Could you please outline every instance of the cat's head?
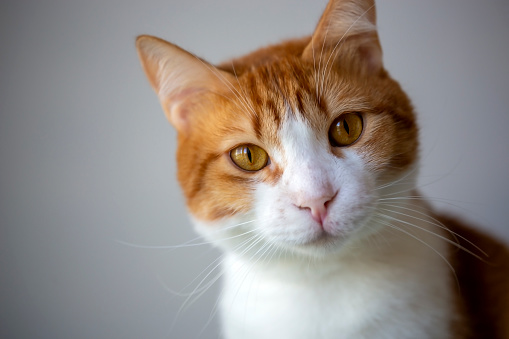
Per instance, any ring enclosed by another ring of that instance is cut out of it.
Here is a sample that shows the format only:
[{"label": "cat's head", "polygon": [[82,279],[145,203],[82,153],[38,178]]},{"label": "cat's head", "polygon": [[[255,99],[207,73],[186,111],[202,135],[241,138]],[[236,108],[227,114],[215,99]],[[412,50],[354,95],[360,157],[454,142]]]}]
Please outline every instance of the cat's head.
[{"label": "cat's head", "polygon": [[291,252],[321,255],[340,250],[344,244],[377,231],[376,214],[380,197],[406,190],[413,185],[418,145],[415,118],[410,102],[397,83],[389,77],[382,64],[382,54],[376,30],[374,3],[366,0],[331,0],[311,37],[292,41],[263,49],[219,67],[215,67],[174,45],[153,37],[142,36],[137,39],[138,52],[148,79],[158,95],[166,115],[178,132],[178,176],[189,210],[201,233],[227,249],[239,253],[282,248]]}]

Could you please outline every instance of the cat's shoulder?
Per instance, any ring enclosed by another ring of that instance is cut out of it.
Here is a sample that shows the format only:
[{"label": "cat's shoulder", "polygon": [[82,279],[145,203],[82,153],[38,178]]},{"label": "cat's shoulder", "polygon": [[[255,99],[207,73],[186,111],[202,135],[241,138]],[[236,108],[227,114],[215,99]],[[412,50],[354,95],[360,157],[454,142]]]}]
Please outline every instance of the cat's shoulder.
[{"label": "cat's shoulder", "polygon": [[435,216],[441,223],[455,235],[454,241],[463,247],[468,249],[482,256],[479,250],[485,252],[484,258],[486,261],[479,260],[465,251],[458,250],[454,250],[454,256],[458,258],[473,262],[477,262],[478,265],[490,267],[495,270],[497,267],[509,269],[509,261],[503,260],[509,258],[509,245],[506,241],[497,238],[497,236],[470,224],[462,219],[452,216],[444,214],[439,214]]},{"label": "cat's shoulder", "polygon": [[[451,240],[458,243],[458,247],[452,245],[449,258],[454,268],[458,284],[455,288],[458,295],[459,306],[465,317],[465,323],[470,325],[475,338],[509,338],[509,247],[505,242],[486,232],[478,229],[459,219],[449,216],[441,215],[436,218],[451,231]],[[463,249],[468,249],[471,253]]]}]

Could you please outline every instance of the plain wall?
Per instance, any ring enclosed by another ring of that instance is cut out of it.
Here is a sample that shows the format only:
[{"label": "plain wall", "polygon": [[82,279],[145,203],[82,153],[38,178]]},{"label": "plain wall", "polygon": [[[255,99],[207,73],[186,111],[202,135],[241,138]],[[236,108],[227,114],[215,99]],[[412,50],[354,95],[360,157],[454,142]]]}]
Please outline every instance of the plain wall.
[{"label": "plain wall", "polygon": [[[138,34],[153,34],[173,42],[215,63],[282,39],[310,34],[327,2],[323,1],[257,0],[175,1],[5,1],[0,4],[0,338],[196,338],[205,326],[200,338],[218,338],[218,328],[215,320],[205,327],[218,293],[217,284],[190,307],[176,315],[185,298],[173,295],[170,290],[191,292],[212,268],[219,253],[207,245],[173,250],[139,248],[123,245],[121,241],[141,245],[178,245],[195,238],[175,178],[175,133],[166,120],[140,67],[133,43]],[[508,1],[448,0],[409,1],[387,0],[378,2],[379,29],[387,68],[413,99],[422,129],[422,189],[438,207],[470,220],[502,238],[509,241],[509,180],[509,65],[509,5]],[[216,269],[205,281],[215,276]]]}]

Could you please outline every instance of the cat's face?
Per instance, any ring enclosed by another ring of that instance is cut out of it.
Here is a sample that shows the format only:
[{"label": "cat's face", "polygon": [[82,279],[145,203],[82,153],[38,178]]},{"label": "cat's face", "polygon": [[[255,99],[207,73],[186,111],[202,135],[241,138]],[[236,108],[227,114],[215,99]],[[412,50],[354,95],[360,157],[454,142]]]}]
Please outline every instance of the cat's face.
[{"label": "cat's face", "polygon": [[[329,38],[324,37],[319,25],[313,38],[278,47],[236,61],[230,70],[213,68],[174,46],[153,38],[145,38],[138,46],[148,76],[159,95],[169,118],[179,131],[178,159],[178,176],[190,211],[201,233],[228,250],[251,255],[281,249],[313,255],[321,255],[340,250],[345,242],[376,232],[376,219],[379,198],[412,187],[417,156],[417,130],[411,106],[405,94],[383,69],[376,32],[362,30],[344,41],[339,51],[333,47],[345,36],[345,32],[329,32]],[[337,36],[328,47],[327,40],[333,35]],[[327,9],[321,22],[329,21]],[[331,1],[328,11],[338,10]],[[172,55],[172,60],[165,60],[164,55]],[[178,79],[183,85],[174,85]],[[190,70],[186,72],[186,61]]]},{"label": "cat's face", "polygon": [[[312,64],[293,57],[282,65],[277,63],[243,74],[227,91],[211,98],[212,104],[202,107],[186,136],[181,138],[178,151],[179,179],[186,195],[189,208],[201,225],[200,231],[221,239],[257,228],[251,235],[261,234],[264,240],[284,247],[312,253],[334,249],[365,226],[367,220],[373,215],[378,198],[385,193],[383,185],[396,180],[413,168],[416,156],[416,131],[411,109],[405,97],[394,82],[384,75],[358,79],[350,74],[341,74],[339,69],[330,72],[322,89],[317,89],[319,73]],[[249,222],[230,232],[217,232],[218,228]],[[335,139],[346,137],[346,145],[340,145]],[[239,161],[250,158],[247,165]],[[246,170],[239,166],[255,166]]]}]

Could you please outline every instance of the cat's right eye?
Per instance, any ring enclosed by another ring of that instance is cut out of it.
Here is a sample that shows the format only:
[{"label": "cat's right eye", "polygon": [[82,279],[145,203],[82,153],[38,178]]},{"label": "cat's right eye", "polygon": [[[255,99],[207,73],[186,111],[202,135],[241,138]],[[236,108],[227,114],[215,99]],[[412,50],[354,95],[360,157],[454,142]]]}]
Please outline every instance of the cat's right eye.
[{"label": "cat's right eye", "polygon": [[355,142],[360,136],[362,132],[363,128],[363,119],[359,113],[347,113],[343,114],[334,120],[329,129],[329,140],[332,146],[339,147],[349,146]]},{"label": "cat's right eye", "polygon": [[265,150],[255,145],[251,144],[245,144],[239,146],[235,148],[230,151],[230,157],[234,164],[240,168],[247,171],[256,171],[260,170],[266,166],[268,162],[269,157]]}]

